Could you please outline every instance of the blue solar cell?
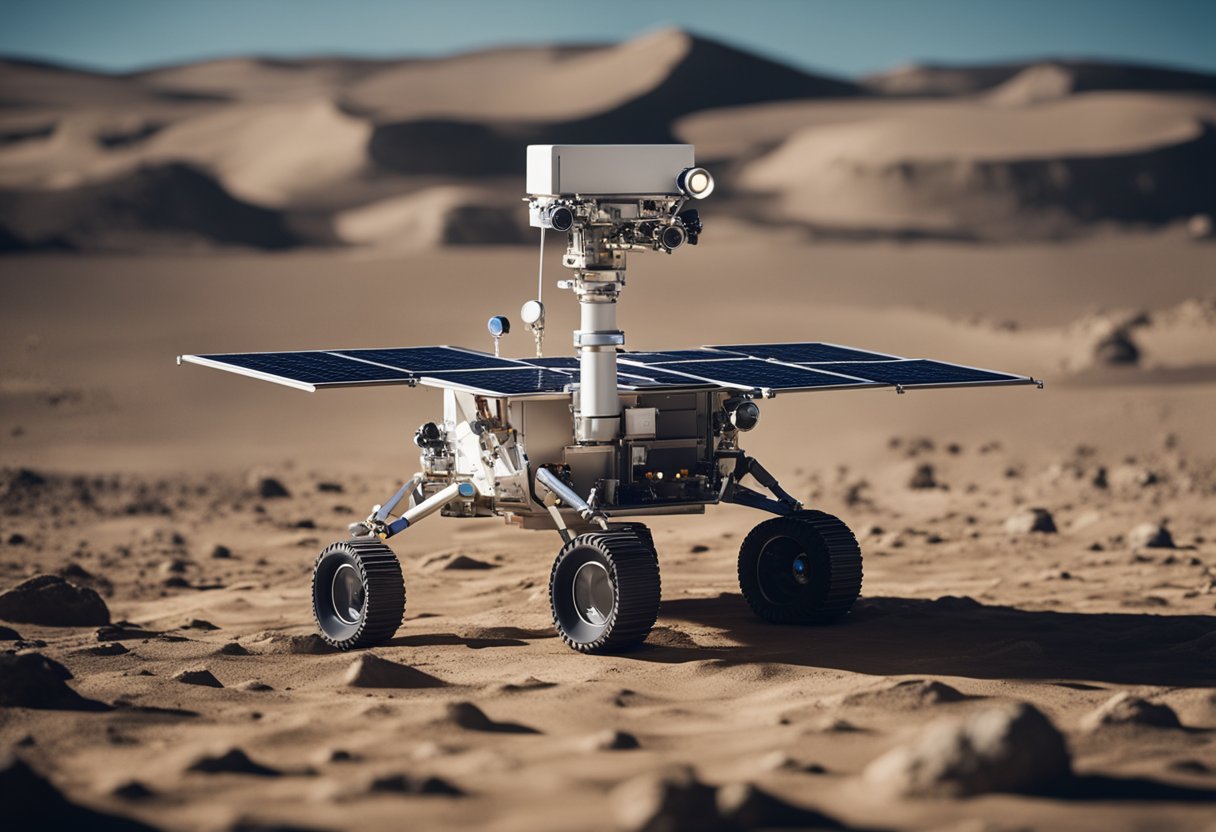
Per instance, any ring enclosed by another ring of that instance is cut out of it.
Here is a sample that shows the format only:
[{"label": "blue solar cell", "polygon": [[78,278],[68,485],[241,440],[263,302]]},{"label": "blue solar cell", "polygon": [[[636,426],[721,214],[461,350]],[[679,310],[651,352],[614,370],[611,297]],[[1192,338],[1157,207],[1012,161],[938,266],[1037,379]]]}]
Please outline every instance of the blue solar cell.
[{"label": "blue solar cell", "polygon": [[817,369],[846,373],[886,384],[906,386],[949,384],[994,383],[1019,381],[1029,383],[1029,378],[1016,375],[922,359],[908,359],[895,361],[879,362],[824,364],[810,365]]},{"label": "blue solar cell", "polygon": [[524,367],[520,362],[496,357],[489,354],[443,346],[428,346],[390,349],[359,349],[335,351],[339,354],[374,362],[414,373],[453,370],[468,370]]},{"label": "blue solar cell", "polygon": [[566,356],[547,356],[543,357],[538,357],[518,359],[517,360],[527,365],[536,366],[554,369],[573,369],[577,370],[580,367],[578,358]]},{"label": "blue solar cell", "polygon": [[619,360],[642,365],[657,365],[696,360],[705,360],[728,357],[712,350],[702,349],[619,353]]},{"label": "blue solar cell", "polygon": [[749,358],[688,362],[672,365],[671,369],[704,378],[726,387],[747,388],[766,388],[776,390],[789,390],[849,386],[877,386],[872,382],[855,378],[848,378],[821,372],[809,367],[800,367]]},{"label": "blue solar cell", "polygon": [[711,349],[752,357],[795,363],[808,363],[866,361],[882,361],[896,359],[900,357],[870,351],[816,342],[790,343],[714,346]]},{"label": "blue solar cell", "polygon": [[526,367],[517,369],[456,371],[424,373],[422,383],[440,382],[437,386],[459,387],[490,395],[519,395],[562,392],[566,386],[577,382],[577,376],[545,368]]},{"label": "blue solar cell", "polygon": [[619,384],[623,387],[634,388],[655,388],[659,387],[668,388],[704,388],[719,386],[711,382],[699,378],[673,373],[656,371],[652,368],[638,368],[622,366],[618,375]]},{"label": "blue solar cell", "polygon": [[202,355],[197,357],[230,367],[237,371],[248,370],[288,380],[317,386],[336,385],[404,383],[415,378],[410,373],[369,364],[321,351]]}]

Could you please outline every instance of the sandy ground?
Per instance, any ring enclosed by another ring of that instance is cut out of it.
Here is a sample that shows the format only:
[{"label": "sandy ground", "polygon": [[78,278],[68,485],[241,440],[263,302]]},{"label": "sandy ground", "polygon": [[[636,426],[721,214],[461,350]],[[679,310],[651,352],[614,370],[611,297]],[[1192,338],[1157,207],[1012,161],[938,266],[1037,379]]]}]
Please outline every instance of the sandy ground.
[{"label": "sandy ground", "polygon": [[[407,618],[393,643],[371,652],[441,680],[429,688],[355,688],[343,681],[353,656],[312,651],[308,588],[312,557],[415,469],[411,431],[440,407],[436,391],[389,389],[308,394],[173,363],[180,352],[454,343],[489,349],[482,322],[531,296],[535,251],[509,249],[426,252],[6,257],[0,269],[0,455],[10,483],[0,513],[0,588],[75,565],[69,579],[101,590],[113,617],[144,629],[121,632],[14,624],[30,649],[64,663],[76,691],[112,710],[0,709],[0,750],[13,748],[75,801],[170,829],[304,827],[527,830],[614,829],[618,782],[686,762],[709,784],[748,782],[856,827],[903,829],[1210,829],[1216,790],[1216,536],[1215,330],[1184,303],[1211,294],[1216,250],[1176,232],[1092,236],[1065,244],[807,243],[796,235],[722,223],[720,237],[673,258],[635,257],[620,317],[632,349],[767,340],[823,340],[1045,376],[1047,388],[778,396],[745,444],[808,504],[842,516],[857,531],[866,559],[863,598],[844,623],[826,628],[779,628],[755,620],[738,594],[735,559],[740,540],[761,517],[737,507],[652,522],[663,566],[663,611],[646,647],[619,657],[585,657],[566,649],[551,631],[546,580],[558,536],[506,529],[498,520],[431,520],[392,542],[407,575]],[[1066,734],[1080,780],[1063,795],[879,799],[861,772],[936,716],[966,715],[1008,700],[1034,703]],[[1132,331],[1145,354],[1138,368],[1086,368],[1103,310],[1147,310],[1151,323]],[[1085,729],[1083,717],[1121,690],[1173,708],[1183,728],[1124,725]],[[274,775],[189,771],[199,756],[236,746]],[[404,794],[371,784],[389,774],[440,778],[464,795]],[[574,303],[549,289],[551,353],[565,352]],[[1010,533],[1005,520],[1031,506],[1050,511],[1057,533]],[[1137,548],[1128,539],[1134,526],[1166,520],[1177,549]],[[463,701],[528,732],[467,728],[449,707]],[[292,496],[262,500],[250,484],[275,475]],[[223,688],[183,684],[176,673],[206,667]],[[608,729],[634,735],[638,749],[600,750]],[[936,697],[908,680],[937,680],[963,695]],[[910,489],[910,477],[930,464],[937,487]],[[488,568],[446,568],[461,554]],[[527,335],[513,334],[509,353],[527,352]]]}]

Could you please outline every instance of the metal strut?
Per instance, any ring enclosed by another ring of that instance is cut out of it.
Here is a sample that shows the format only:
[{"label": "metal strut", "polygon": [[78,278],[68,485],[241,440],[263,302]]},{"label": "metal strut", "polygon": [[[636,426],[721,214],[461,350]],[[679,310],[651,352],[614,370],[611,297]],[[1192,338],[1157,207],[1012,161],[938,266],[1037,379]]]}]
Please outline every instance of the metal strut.
[{"label": "metal strut", "polygon": [[[780,485],[776,478],[754,458],[740,452],[736,459],[735,469],[732,473],[730,482],[723,492],[721,500],[747,506],[780,515],[788,515],[802,510],[803,505]],[[778,499],[772,499],[740,484],[739,480],[749,474]]]}]

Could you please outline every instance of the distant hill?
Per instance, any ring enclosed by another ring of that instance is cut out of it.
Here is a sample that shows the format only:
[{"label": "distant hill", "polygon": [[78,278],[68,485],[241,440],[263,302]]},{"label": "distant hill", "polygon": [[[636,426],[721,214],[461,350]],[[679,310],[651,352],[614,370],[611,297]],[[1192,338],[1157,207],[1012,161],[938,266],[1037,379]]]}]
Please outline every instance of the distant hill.
[{"label": "distant hill", "polygon": [[1212,124],[1216,124],[1216,76],[1167,68],[1087,61],[1051,60],[980,66],[914,66],[852,81],[811,73],[690,32],[666,28],[620,44],[570,44],[484,50],[446,57],[373,60],[327,57],[288,60],[236,57],[110,75],[22,60],[0,60],[0,249],[136,250],[167,247],[344,245],[403,249],[457,245],[502,245],[532,240],[520,197],[526,145],[534,143],[656,143],[692,140],[718,176],[715,209],[759,223],[802,226],[819,233],[981,238],[1069,236],[1101,223],[1163,224],[1214,211]]},{"label": "distant hill", "polygon": [[1010,63],[971,65],[949,65],[915,64],[864,77],[861,81],[862,86],[878,94],[901,96],[928,96],[943,97],[973,94],[991,90],[1029,70],[1048,68],[1069,79],[1069,92],[1120,91],[1187,92],[1216,93],[1216,75],[1148,65],[1079,60],[1039,60]]}]

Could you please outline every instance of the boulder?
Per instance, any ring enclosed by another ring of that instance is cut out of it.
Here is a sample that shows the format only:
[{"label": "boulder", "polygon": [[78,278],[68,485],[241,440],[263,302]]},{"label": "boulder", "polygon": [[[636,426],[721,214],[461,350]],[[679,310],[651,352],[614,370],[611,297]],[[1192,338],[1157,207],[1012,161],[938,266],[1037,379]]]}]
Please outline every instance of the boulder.
[{"label": "boulder", "polygon": [[187,764],[186,771],[210,774],[221,773],[230,773],[269,777],[280,776],[281,772],[273,768],[254,762],[243,750],[233,747],[222,753],[202,753]]},{"label": "boulder", "polygon": [[1175,548],[1175,544],[1171,534],[1164,524],[1156,523],[1144,523],[1135,527],[1128,535],[1128,544],[1133,548]]},{"label": "boulder", "polygon": [[600,751],[636,749],[640,747],[639,741],[633,734],[617,730],[608,729],[589,735],[580,744],[583,750],[591,752]]},{"label": "boulder", "polygon": [[829,830],[846,828],[840,821],[816,811],[790,803],[748,783],[739,783],[724,786],[717,790],[716,803],[721,820],[731,828],[741,830],[794,828],[801,829]]},{"label": "boulder", "polygon": [[923,463],[917,466],[908,483],[909,489],[932,489],[937,488],[939,484],[936,478],[934,466],[928,463]]},{"label": "boulder", "polygon": [[0,706],[58,710],[105,710],[108,706],[82,697],[66,684],[73,676],[63,665],[38,653],[0,653]]},{"label": "boulder", "polygon": [[210,687],[215,688],[223,688],[222,683],[206,668],[193,668],[183,670],[171,677],[177,681],[185,684]]},{"label": "boulder", "polygon": [[155,828],[135,820],[94,810],[73,802],[52,783],[16,756],[1,756],[0,761],[0,795],[4,796],[0,817],[6,828],[16,830],[39,829],[76,829],[103,832],[154,832]]},{"label": "boulder", "polygon": [[863,774],[864,781],[876,790],[889,796],[910,797],[958,797],[997,792],[1026,793],[1046,787],[1070,776],[1072,766],[1064,738],[1047,717],[1027,703],[1016,703],[987,709],[963,719],[946,719],[933,722],[912,742],[889,751],[869,764]]},{"label": "boulder", "polygon": [[1006,520],[1004,526],[1006,533],[1013,535],[1023,535],[1033,533],[1053,534],[1058,531],[1052,515],[1046,508],[1034,507],[1019,512]]},{"label": "boulder", "polygon": [[56,575],[39,575],[25,581],[14,588],[0,595],[0,619],[11,621],[49,626],[97,626],[110,624],[110,614],[107,606],[99,594],[91,589],[77,586]]},{"label": "boulder", "polygon": [[610,794],[611,808],[619,828],[625,832],[718,832],[727,828],[718,813],[715,788],[699,781],[690,767],[678,767],[661,773],[640,775],[617,786]]},{"label": "boulder", "polygon": [[1121,725],[1133,725],[1166,728],[1180,728],[1181,724],[1177,714],[1168,705],[1155,703],[1132,695],[1125,691],[1116,694],[1098,708],[1082,717],[1080,727],[1087,731],[1094,731],[1106,726]]}]

